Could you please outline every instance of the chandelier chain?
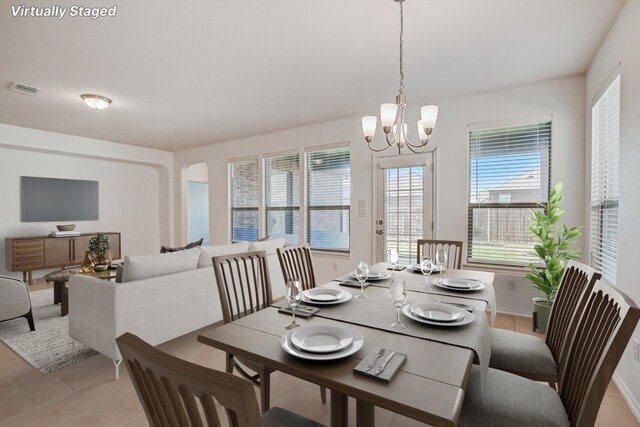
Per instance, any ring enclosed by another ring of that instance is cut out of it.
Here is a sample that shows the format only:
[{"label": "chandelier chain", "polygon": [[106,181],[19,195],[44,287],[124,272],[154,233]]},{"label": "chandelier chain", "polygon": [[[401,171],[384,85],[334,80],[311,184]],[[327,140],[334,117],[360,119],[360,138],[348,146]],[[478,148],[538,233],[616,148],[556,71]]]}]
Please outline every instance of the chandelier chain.
[{"label": "chandelier chain", "polygon": [[404,65],[403,50],[403,30],[404,26],[403,11],[403,6],[404,0],[399,0],[400,6],[400,45],[399,43],[400,51],[399,59],[400,77],[400,85],[399,90],[400,94],[404,94],[404,88],[405,90],[404,81],[404,70],[403,63]]}]

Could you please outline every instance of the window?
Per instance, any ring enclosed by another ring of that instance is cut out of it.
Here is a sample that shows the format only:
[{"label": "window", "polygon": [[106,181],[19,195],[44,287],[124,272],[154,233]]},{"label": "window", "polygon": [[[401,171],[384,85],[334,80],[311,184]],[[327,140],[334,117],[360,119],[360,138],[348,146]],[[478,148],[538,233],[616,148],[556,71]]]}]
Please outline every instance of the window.
[{"label": "window", "polygon": [[230,219],[231,241],[249,240],[251,241],[259,239],[259,170],[257,157],[256,159],[234,162],[229,165],[230,185]]},{"label": "window", "polygon": [[547,202],[550,188],[551,121],[545,121],[536,123],[503,127],[483,128],[469,128],[469,182],[468,205],[468,236],[467,257],[469,262],[484,262],[521,265],[538,259],[533,250],[534,241],[528,232],[530,210],[542,210]]},{"label": "window", "polygon": [[307,152],[306,157],[306,177],[307,241],[311,248],[320,250],[349,251],[350,192],[350,151],[348,147],[343,147]]},{"label": "window", "polygon": [[619,165],[620,93],[620,74],[614,80],[596,102],[592,109],[591,191],[590,238],[591,265],[602,273],[604,279],[612,284],[616,283],[618,235]]},{"label": "window", "polygon": [[266,235],[270,238],[284,237],[287,245],[299,244],[300,220],[300,156],[296,154],[265,158],[264,163],[265,189],[265,226]]}]

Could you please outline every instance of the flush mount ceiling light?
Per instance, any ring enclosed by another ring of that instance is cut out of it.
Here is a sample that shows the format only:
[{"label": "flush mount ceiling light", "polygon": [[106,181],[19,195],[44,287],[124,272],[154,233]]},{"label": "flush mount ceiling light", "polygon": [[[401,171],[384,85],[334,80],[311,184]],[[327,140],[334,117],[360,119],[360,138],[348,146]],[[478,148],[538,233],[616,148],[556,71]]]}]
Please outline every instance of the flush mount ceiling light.
[{"label": "flush mount ceiling light", "polygon": [[[421,119],[417,123],[420,144],[412,144],[407,135],[407,126],[405,118],[406,97],[404,91],[403,30],[404,25],[403,8],[403,0],[394,0],[400,4],[400,34],[399,55],[400,85],[395,104],[388,103],[381,105],[381,121],[383,132],[385,133],[387,146],[378,149],[371,146],[375,132],[377,121],[377,116],[367,116],[362,118],[362,126],[365,139],[371,151],[380,152],[396,145],[398,154],[402,154],[402,148],[406,146],[414,153],[424,152],[436,122],[439,108],[435,105],[429,105],[421,107]],[[393,131],[392,136],[388,135]]]},{"label": "flush mount ceiling light", "polygon": [[112,101],[108,98],[103,96],[92,94],[82,94],[81,97],[87,106],[91,108],[101,110],[106,108],[110,105]]}]

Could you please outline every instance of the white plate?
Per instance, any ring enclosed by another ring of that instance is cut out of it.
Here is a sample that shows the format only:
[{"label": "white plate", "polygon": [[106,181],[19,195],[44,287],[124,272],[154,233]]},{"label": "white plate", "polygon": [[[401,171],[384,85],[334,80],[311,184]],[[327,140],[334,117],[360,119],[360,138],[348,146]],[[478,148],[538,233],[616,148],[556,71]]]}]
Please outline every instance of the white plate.
[{"label": "white plate", "polygon": [[485,286],[483,283],[476,280],[456,278],[439,278],[434,281],[435,285],[440,287],[440,288],[457,291],[471,292],[481,290],[485,288]]},{"label": "white plate", "polygon": [[[412,264],[408,266],[408,268],[416,272],[422,272],[420,265],[421,264]],[[441,272],[446,269],[443,267],[433,266],[432,274],[433,273],[441,273]]]},{"label": "white plate", "polygon": [[453,322],[461,320],[465,315],[465,310],[454,306],[438,303],[424,303],[420,304],[414,304],[411,309],[411,313],[421,318],[436,322]]},{"label": "white plate", "polygon": [[364,340],[361,334],[354,330],[348,328],[348,332],[353,336],[353,343],[349,346],[340,351],[329,353],[313,353],[300,350],[295,347],[291,342],[290,338],[292,334],[296,332],[295,328],[294,330],[288,331],[281,337],[281,345],[284,351],[296,357],[308,360],[316,360],[320,361],[329,360],[334,360],[347,357],[359,351],[363,346]]},{"label": "white plate", "polygon": [[[387,272],[370,272],[367,281],[375,281],[387,279],[392,276],[391,275],[391,274]],[[350,272],[349,276],[354,279],[357,280],[357,278],[355,272]]]},{"label": "white plate", "polygon": [[308,304],[322,305],[326,305],[339,304],[348,301],[352,298],[352,294],[349,292],[339,290],[338,292],[341,292],[338,299],[325,301],[314,300],[308,297],[306,293],[310,291],[302,291],[302,301]]},{"label": "white plate", "polygon": [[314,288],[306,291],[305,292],[306,297],[313,301],[318,301],[322,302],[335,301],[339,300],[344,292],[342,290],[325,288]]},{"label": "white plate", "polygon": [[415,304],[406,304],[402,309],[403,314],[407,317],[418,322],[430,325],[448,327],[454,327],[466,325],[474,321],[474,316],[472,313],[465,311],[465,315],[463,319],[458,321],[452,322],[431,321],[420,317],[412,313],[412,309]]},{"label": "white plate", "polygon": [[353,341],[353,335],[346,329],[328,325],[310,325],[296,328],[290,338],[291,343],[298,349],[308,352],[317,353],[328,353],[342,350],[351,345]]}]

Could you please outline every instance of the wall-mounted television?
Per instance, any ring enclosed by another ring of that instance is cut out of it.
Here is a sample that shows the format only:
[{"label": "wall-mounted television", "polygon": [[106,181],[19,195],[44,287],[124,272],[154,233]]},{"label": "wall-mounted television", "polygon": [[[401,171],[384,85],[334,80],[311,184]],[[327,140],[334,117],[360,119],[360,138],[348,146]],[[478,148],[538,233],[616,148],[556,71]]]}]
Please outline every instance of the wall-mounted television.
[{"label": "wall-mounted television", "polygon": [[94,221],[99,219],[99,181],[97,181],[21,176],[22,202],[22,222],[63,221]]}]

